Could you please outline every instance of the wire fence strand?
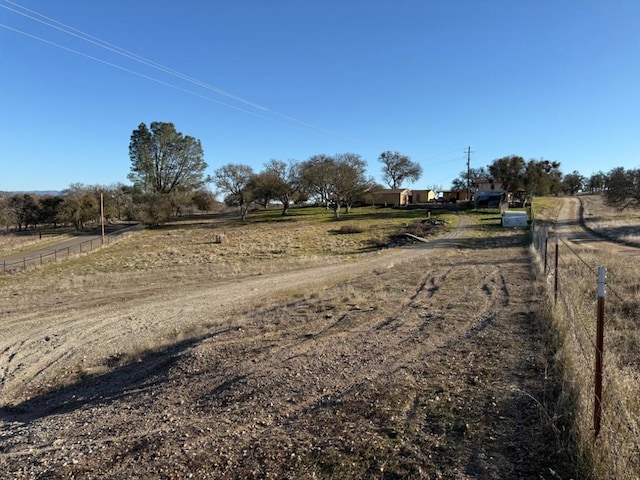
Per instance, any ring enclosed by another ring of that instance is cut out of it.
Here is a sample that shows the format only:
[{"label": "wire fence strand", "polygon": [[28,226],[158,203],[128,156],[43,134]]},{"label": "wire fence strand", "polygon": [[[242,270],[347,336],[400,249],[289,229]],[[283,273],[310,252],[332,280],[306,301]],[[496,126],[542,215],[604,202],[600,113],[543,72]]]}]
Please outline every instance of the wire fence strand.
[{"label": "wire fence strand", "polygon": [[[633,306],[640,301],[630,301],[624,290],[611,285],[612,280],[606,279],[606,292],[611,294],[611,301],[605,302],[605,349],[607,353],[603,378],[605,385],[601,399],[603,407],[602,426],[597,441],[593,441],[594,430],[590,428],[594,405],[589,401],[593,396],[596,348],[595,332],[597,268],[592,265],[592,257],[599,261],[609,260],[612,255],[598,256],[597,252],[582,253],[565,238],[558,234],[558,259],[554,259],[555,250],[546,248],[557,235],[549,233],[547,226],[538,227],[534,224],[532,246],[539,259],[544,262],[548,289],[553,293],[554,283],[548,279],[558,278],[557,303],[553,311],[557,321],[565,324],[564,347],[574,355],[578,363],[569,362],[579,397],[576,424],[592,460],[593,478],[612,478],[627,480],[640,478],[640,405],[638,387],[640,368],[635,361],[627,365],[619,359],[619,337],[634,345],[640,345],[640,328],[635,320]],[[625,314],[634,316],[626,321],[620,316]],[[629,339],[629,335],[637,335],[637,339]],[[559,267],[555,272],[554,260]],[[636,354],[626,352],[635,358]]]},{"label": "wire fence strand", "polygon": [[134,233],[143,229],[142,224],[135,224],[128,227],[120,229],[105,235],[104,246],[101,238],[95,238],[80,242],[76,242],[68,246],[55,248],[48,251],[41,251],[16,258],[14,257],[10,260],[0,260],[0,274],[7,274],[14,273],[28,269],[67,259],[83,254],[89,253],[111,243],[129,236]]}]

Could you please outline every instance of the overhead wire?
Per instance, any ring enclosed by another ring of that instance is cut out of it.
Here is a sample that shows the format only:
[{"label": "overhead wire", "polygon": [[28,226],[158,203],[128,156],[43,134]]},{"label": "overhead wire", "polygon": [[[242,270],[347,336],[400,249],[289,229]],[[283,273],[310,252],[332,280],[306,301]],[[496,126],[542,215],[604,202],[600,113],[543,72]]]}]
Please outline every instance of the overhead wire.
[{"label": "overhead wire", "polygon": [[153,61],[87,33],[30,9],[9,0],[3,0],[6,2],[47,20],[45,21],[20,11],[1,4],[0,7],[25,17],[92,44],[143,64],[159,70],[208,89],[242,103],[244,103],[254,108],[264,110],[269,110],[267,108],[194,78]]},{"label": "overhead wire", "polygon": [[[352,142],[356,142],[356,140],[303,121],[248,100],[173,69],[94,36],[9,0],[4,1],[25,11],[21,11],[0,3],[0,7],[19,15],[37,22],[124,57],[178,78],[261,111],[266,112],[284,119],[291,123],[319,132]],[[74,53],[139,76],[215,102],[233,109],[282,124],[287,124],[254,113],[191,91],[134,71],[83,53],[17,29],[1,24],[2,27]]]},{"label": "overhead wire", "polygon": [[[356,143],[363,143],[357,140],[303,121],[254,102],[166,66],[142,56],[36,11],[11,0],[3,0],[15,8],[0,3],[0,7],[16,14],[54,29],[103,49],[162,72],[240,103],[266,114],[270,114],[282,118],[285,122],[221,101],[186,88],[181,87],[148,75],[60,44],[4,24],[0,24],[1,27],[39,41],[122,71],[215,103],[258,118],[282,125],[301,127]],[[461,158],[425,164],[425,166],[443,165]],[[429,157],[427,159],[443,157],[459,151],[458,149]]]},{"label": "overhead wire", "polygon": [[47,44],[64,50],[86,58],[106,65],[114,68],[140,77],[175,89],[187,93],[194,95],[212,102],[217,103],[230,108],[271,121],[276,121],[269,118],[224,102],[214,99],[193,91],[183,88],[127,68],[90,55],[71,48],[20,30],[1,23],[0,24],[1,27]]}]

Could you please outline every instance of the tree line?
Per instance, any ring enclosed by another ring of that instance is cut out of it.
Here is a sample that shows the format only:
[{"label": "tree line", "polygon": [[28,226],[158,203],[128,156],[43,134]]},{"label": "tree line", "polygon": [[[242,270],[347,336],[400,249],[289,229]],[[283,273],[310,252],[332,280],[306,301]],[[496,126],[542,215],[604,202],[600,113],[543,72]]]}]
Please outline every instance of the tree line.
[{"label": "tree line", "polygon": [[[136,220],[152,226],[158,225],[173,217],[196,210],[209,212],[216,203],[215,195],[205,187],[212,182],[226,205],[239,207],[243,221],[253,206],[267,206],[276,200],[282,207],[282,215],[286,214],[291,204],[313,201],[332,210],[335,218],[339,217],[341,207],[347,211],[368,192],[382,187],[366,174],[366,161],[356,153],[344,153],[333,155],[316,155],[303,162],[293,160],[283,161],[273,159],[266,163],[262,171],[256,172],[248,165],[229,163],[215,170],[213,177],[204,174],[207,168],[201,143],[197,138],[180,133],[170,122],[153,122],[148,126],[143,122],[132,132],[129,145],[130,167],[128,178],[133,185],[119,184],[108,186],[73,184],[60,195],[14,194],[0,194],[0,225],[17,230],[64,224],[80,229],[100,219],[100,202],[102,197],[104,217],[108,220]],[[390,187],[396,188],[404,181],[418,179],[422,172],[420,165],[398,152],[387,151],[381,154],[380,159],[384,166],[384,177]]]},{"label": "tree line", "polygon": [[535,196],[560,195],[574,195],[581,192],[594,194],[603,193],[608,204],[617,207],[636,205],[640,207],[640,170],[626,170],[620,167],[613,169],[607,173],[600,171],[595,173],[588,177],[584,176],[575,170],[567,174],[563,174],[560,169],[560,162],[541,159],[534,159],[526,160],[521,156],[512,155],[497,159],[485,167],[474,168],[461,172],[451,185],[453,190],[463,190],[481,180],[501,183],[504,190],[508,192],[519,193],[528,198]]},{"label": "tree line", "polygon": [[[353,204],[362,200],[365,194],[381,187],[367,174],[367,163],[360,155],[353,153],[342,153],[333,155],[317,154],[302,162],[294,160],[285,161],[273,159],[267,162],[262,171],[256,172],[248,165],[229,163],[215,170],[213,177],[203,175],[207,165],[203,158],[202,148],[199,141],[176,131],[172,123],[152,122],[148,128],[143,122],[132,134],[130,144],[131,171],[129,178],[147,197],[146,204],[158,205],[177,192],[189,192],[202,188],[207,183],[213,183],[226,205],[238,207],[243,221],[253,206],[260,205],[266,208],[271,202],[276,201],[282,206],[282,214],[286,215],[291,204],[312,201],[332,210],[334,218],[339,218],[341,207],[348,213]],[[396,188],[404,181],[417,180],[423,172],[420,165],[399,152],[387,151],[381,154],[379,159],[383,165],[383,176],[391,188]],[[160,216],[154,220],[163,221]]]},{"label": "tree line", "polygon": [[149,224],[158,224],[160,219],[201,211],[211,211],[216,203],[214,194],[204,188],[191,192],[174,193],[165,197],[158,203],[149,202],[148,196],[135,186],[121,184],[107,185],[86,185],[75,183],[57,195],[30,193],[0,193],[0,229],[19,231],[68,225],[80,230],[100,222],[100,203],[102,195],[104,216],[107,222],[119,220],[126,221],[142,221]]},{"label": "tree line", "polygon": [[[317,154],[304,161],[272,159],[265,164],[262,171],[256,172],[248,165],[229,163],[215,170],[213,176],[205,175],[207,166],[200,140],[181,133],[170,122],[153,122],[148,126],[142,122],[131,134],[129,148],[131,165],[128,177],[132,185],[97,186],[73,184],[59,196],[28,194],[0,194],[0,226],[22,230],[39,226],[72,225],[82,230],[87,223],[97,221],[100,215],[100,197],[104,199],[104,217],[109,220],[138,220],[154,227],[175,216],[196,211],[210,211],[216,203],[215,195],[207,188],[207,184],[214,184],[225,205],[237,207],[243,220],[254,205],[266,207],[277,201],[285,216],[291,205],[311,201],[332,211],[335,219],[339,218],[341,207],[347,212],[368,193],[384,188],[367,175],[367,162],[357,153]],[[497,159],[487,166],[465,170],[452,182],[452,190],[464,190],[480,180],[500,182],[504,190],[528,197],[584,192],[606,193],[607,203],[619,207],[640,206],[640,170],[613,169],[608,173],[599,172],[588,178],[576,171],[563,175],[558,161],[530,159],[512,155]],[[407,181],[415,182],[423,175],[422,167],[408,156],[395,151],[384,151],[379,156],[383,178],[389,188],[398,189]]]}]

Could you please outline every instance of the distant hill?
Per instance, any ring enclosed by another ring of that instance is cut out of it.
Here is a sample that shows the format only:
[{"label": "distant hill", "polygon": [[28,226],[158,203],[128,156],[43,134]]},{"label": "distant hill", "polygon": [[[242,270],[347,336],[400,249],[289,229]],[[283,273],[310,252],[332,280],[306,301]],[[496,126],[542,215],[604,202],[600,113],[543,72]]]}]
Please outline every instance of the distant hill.
[{"label": "distant hill", "polygon": [[34,191],[4,191],[0,192],[1,193],[9,195],[24,194],[31,194],[41,196],[58,196],[62,194],[62,192],[60,191],[48,190],[36,190]]}]

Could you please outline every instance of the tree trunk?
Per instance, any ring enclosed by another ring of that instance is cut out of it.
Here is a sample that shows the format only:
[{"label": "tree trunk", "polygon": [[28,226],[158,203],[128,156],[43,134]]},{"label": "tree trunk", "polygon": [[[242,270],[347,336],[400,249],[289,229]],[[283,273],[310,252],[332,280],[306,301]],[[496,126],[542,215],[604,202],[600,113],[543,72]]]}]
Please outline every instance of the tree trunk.
[{"label": "tree trunk", "polygon": [[246,219],[246,218],[248,211],[248,206],[242,205],[240,205],[241,220],[244,222]]}]

